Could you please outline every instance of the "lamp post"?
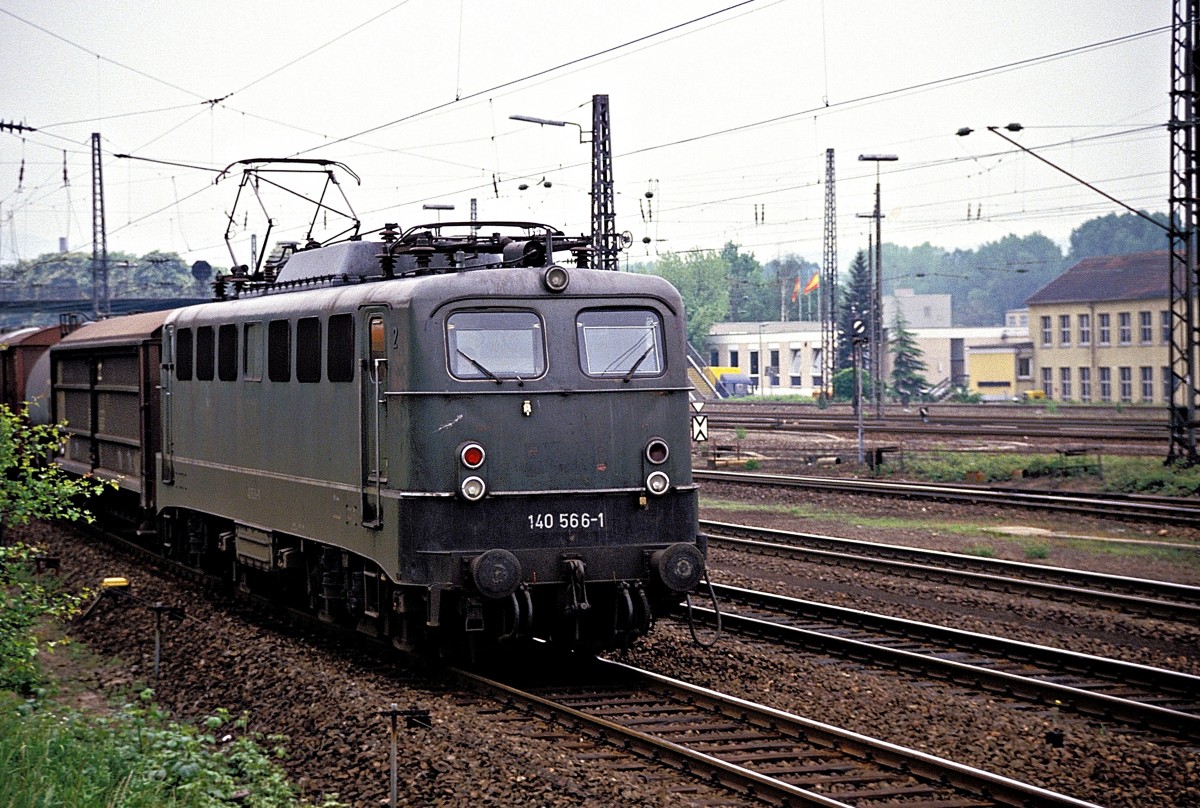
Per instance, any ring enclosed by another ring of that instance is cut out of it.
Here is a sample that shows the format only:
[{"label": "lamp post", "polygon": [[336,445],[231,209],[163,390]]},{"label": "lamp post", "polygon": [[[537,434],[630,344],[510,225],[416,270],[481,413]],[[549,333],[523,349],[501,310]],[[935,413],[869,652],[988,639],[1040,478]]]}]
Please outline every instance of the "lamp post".
[{"label": "lamp post", "polygon": [[440,224],[442,211],[451,211],[455,210],[455,205],[451,204],[423,204],[422,207],[425,210],[432,210],[437,212],[438,223]]},{"label": "lamp post", "polygon": [[609,120],[609,99],[607,94],[597,94],[592,97],[593,126],[591,130],[586,130],[578,123],[525,115],[509,115],[510,120],[560,127],[575,126],[580,130],[580,143],[592,143],[591,178],[592,247],[595,258],[592,265],[597,268],[614,271],[618,269],[618,235],[615,230],[615,213],[611,142]]},{"label": "lamp post", "polygon": [[875,205],[873,216],[875,220],[875,253],[873,287],[870,317],[870,335],[872,382],[872,394],[876,418],[882,418],[883,387],[883,350],[882,271],[881,206],[880,163],[897,161],[899,156],[892,154],[859,154],[858,160],[876,163]]}]

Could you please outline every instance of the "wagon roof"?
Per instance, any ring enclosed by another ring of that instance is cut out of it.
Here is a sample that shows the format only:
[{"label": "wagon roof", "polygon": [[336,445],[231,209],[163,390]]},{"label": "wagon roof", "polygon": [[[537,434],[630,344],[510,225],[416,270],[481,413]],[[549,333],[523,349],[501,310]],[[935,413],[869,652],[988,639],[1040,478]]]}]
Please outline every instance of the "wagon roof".
[{"label": "wagon roof", "polygon": [[62,349],[96,346],[130,344],[150,338],[160,329],[172,310],[165,310],[121,316],[88,324],[62,339],[58,346]]}]

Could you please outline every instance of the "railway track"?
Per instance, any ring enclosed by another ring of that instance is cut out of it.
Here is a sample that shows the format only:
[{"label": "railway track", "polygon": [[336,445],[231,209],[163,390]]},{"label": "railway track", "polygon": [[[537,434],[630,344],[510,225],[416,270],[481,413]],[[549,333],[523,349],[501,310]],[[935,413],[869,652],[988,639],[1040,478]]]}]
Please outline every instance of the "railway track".
[{"label": "railway track", "polygon": [[861,494],[972,503],[1008,507],[1034,508],[1129,520],[1138,520],[1200,528],[1200,503],[1174,498],[1139,495],[1067,493],[1043,490],[994,488],[985,486],[936,484],[868,479],[852,479],[693,469],[694,480],[743,485],[830,491],[840,493]]},{"label": "railway track", "polygon": [[568,679],[543,678],[533,684],[491,678],[475,672],[457,671],[462,679],[513,708],[568,727],[573,734],[583,734],[721,784],[739,794],[774,805],[838,807],[884,804],[894,806],[1089,806],[1070,797],[888,743],[612,661],[596,660],[585,680],[577,667]]},{"label": "railway track", "polygon": [[[861,427],[866,435],[954,436],[984,436],[992,438],[1080,440],[1094,442],[1102,439],[1104,443],[1124,442],[1165,444],[1170,435],[1165,417],[1162,423],[1103,425],[1096,421],[1065,421],[1033,419],[998,420],[963,417],[947,418],[923,422],[919,418],[903,419],[888,416],[884,420],[864,419]],[[749,431],[846,433],[857,431],[858,425],[855,418],[797,416],[785,414],[744,414],[715,412],[708,415],[709,428],[720,429],[742,428]],[[1097,428],[1104,429],[1098,436]]]},{"label": "railway track", "polygon": [[1162,618],[1200,623],[1200,587],[1195,586],[944,552],[813,534],[799,533],[703,520],[699,524],[711,547],[721,547],[924,580],[938,581],[1008,593],[1090,605]]},{"label": "railway track", "polygon": [[[714,585],[715,594],[722,605],[722,625],[728,630],[835,656],[889,667],[1037,703],[1070,710],[1190,740],[1200,739],[1200,677],[994,636],[730,586]],[[712,610],[692,607],[693,613],[712,623],[716,616]]]}]

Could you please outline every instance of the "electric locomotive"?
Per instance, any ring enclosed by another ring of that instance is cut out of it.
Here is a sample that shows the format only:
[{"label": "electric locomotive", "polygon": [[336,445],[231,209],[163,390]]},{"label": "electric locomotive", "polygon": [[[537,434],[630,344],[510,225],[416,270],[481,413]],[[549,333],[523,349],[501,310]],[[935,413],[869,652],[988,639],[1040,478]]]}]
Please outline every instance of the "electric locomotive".
[{"label": "electric locomotive", "polygon": [[[77,406],[67,455],[79,470],[137,480],[142,531],[178,559],[235,577],[238,584],[404,646],[485,651],[507,640],[529,638],[585,648],[625,646],[703,579],[706,549],[697,531],[697,492],[691,476],[684,310],[678,291],[658,277],[586,268],[589,245],[545,225],[517,222],[462,222],[383,230],[380,241],[358,239],[309,248],[285,247],[254,273],[243,267],[217,282],[217,301],[142,318],[125,342],[158,364],[157,391],[125,384],[147,399],[127,442],[138,442],[138,458],[106,462],[103,402],[134,402],[104,393],[104,353],[115,346],[90,326],[56,346],[56,403]],[[575,266],[555,264],[555,253],[572,251]]]}]

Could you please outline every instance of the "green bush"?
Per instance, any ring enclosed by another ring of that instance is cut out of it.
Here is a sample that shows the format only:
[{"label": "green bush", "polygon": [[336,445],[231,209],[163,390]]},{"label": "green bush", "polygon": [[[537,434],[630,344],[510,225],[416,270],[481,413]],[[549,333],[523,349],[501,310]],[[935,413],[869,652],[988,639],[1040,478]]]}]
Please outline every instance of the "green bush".
[{"label": "green bush", "polygon": [[[245,717],[232,721],[225,711],[205,719],[203,730],[169,721],[165,713],[153,705],[151,691],[143,691],[137,703],[127,704],[110,717],[88,716],[72,710],[23,702],[9,695],[0,701],[0,805],[16,808],[70,804],[74,808],[212,808],[235,805],[262,808],[309,805],[288,782],[279,764],[258,745],[264,740],[273,746],[271,756],[282,757],[281,737],[245,732]],[[339,806],[335,799],[325,799],[323,808]]]},{"label": "green bush", "polygon": [[32,695],[44,681],[37,663],[38,651],[44,646],[53,646],[57,641],[42,640],[36,630],[48,619],[66,620],[77,611],[87,594],[75,595],[61,591],[56,577],[34,576],[30,565],[37,548],[19,545],[0,546],[0,690],[9,690],[24,695]]}]

